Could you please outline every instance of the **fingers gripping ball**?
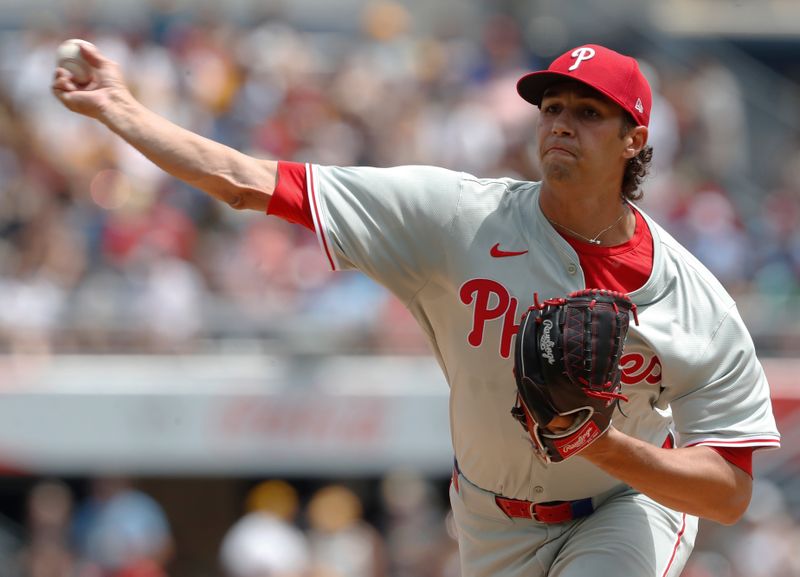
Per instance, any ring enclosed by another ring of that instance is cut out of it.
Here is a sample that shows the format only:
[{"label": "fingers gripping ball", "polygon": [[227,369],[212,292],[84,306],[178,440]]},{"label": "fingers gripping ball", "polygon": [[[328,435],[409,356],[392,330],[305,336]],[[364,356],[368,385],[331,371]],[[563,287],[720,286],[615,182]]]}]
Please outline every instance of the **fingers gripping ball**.
[{"label": "fingers gripping ball", "polygon": [[[637,324],[636,307],[625,294],[601,289],[590,289],[572,293],[565,298],[550,299],[540,303],[534,294],[534,304],[523,316],[515,344],[514,371],[517,387],[517,403],[511,412],[531,436],[536,453],[546,462],[560,462],[578,453],[598,438],[609,428],[613,412],[619,402],[628,400],[621,392],[619,364],[632,313]],[[557,416],[569,417],[571,424],[566,430],[552,432],[545,427]]]},{"label": "fingers gripping ball", "polygon": [[57,50],[57,66],[66,69],[72,74],[74,82],[78,85],[87,85],[92,79],[92,68],[89,64],[83,57],[81,53],[80,46],[82,45],[93,46],[87,41],[79,39],[69,39],[60,44]]}]

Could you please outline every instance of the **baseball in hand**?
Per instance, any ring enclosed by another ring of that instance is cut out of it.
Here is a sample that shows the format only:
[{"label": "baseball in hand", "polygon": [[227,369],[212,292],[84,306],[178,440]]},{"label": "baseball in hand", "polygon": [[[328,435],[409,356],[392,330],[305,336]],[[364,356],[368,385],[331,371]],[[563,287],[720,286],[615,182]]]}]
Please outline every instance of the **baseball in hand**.
[{"label": "baseball in hand", "polygon": [[79,39],[69,39],[60,44],[57,50],[57,66],[66,69],[72,74],[74,81],[77,85],[84,85],[89,83],[92,78],[92,68],[81,54],[80,47],[81,44],[90,46],[94,46],[87,41]]}]

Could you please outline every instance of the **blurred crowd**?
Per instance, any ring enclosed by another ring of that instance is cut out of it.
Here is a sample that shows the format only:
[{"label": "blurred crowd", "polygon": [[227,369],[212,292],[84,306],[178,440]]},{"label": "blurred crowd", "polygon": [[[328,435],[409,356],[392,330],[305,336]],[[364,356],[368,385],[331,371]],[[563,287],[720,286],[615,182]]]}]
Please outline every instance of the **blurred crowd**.
[{"label": "blurred crowd", "polygon": [[[272,577],[459,577],[456,539],[442,503],[431,483],[411,472],[387,474],[378,487],[379,511],[374,522],[367,519],[363,495],[344,484],[326,483],[304,496],[288,481],[272,479],[259,482],[247,491],[241,507],[242,513],[232,524],[222,527],[209,552],[193,561],[187,557],[188,539],[196,539],[202,530],[204,511],[209,508],[207,503],[196,503],[191,530],[180,535],[173,529],[168,509],[126,477],[100,477],[92,479],[90,493],[79,501],[70,486],[58,479],[37,480],[28,493],[25,516],[21,527],[0,523],[0,577]],[[207,527],[213,534],[221,528]]]},{"label": "blurred crowd", "polygon": [[[425,352],[426,344],[403,307],[383,289],[357,273],[331,274],[311,232],[262,215],[238,213],[165,175],[102,126],[66,111],[49,92],[56,46],[67,37],[85,37],[122,65],[135,94],[143,103],[181,125],[259,157],[343,165],[433,164],[476,174],[538,179],[532,141],[536,110],[517,97],[514,83],[524,71],[545,66],[551,57],[531,53],[518,20],[506,15],[487,16],[480,30],[459,30],[457,25],[423,33],[400,3],[376,0],[361,13],[355,32],[296,25],[269,11],[235,23],[202,10],[182,11],[154,2],[145,22],[97,26],[78,17],[65,23],[42,19],[25,28],[0,29],[0,300],[0,352],[192,352],[246,339],[302,348],[319,326],[336,333],[329,346],[371,351]],[[800,195],[799,149],[785,148],[771,169],[775,182],[760,184],[758,202],[741,203],[736,179],[748,177],[749,136],[745,90],[729,64],[708,57],[687,68],[641,58],[655,91],[651,138],[656,154],[642,205],[695,253],[743,303],[760,298],[759,319],[793,335],[797,330],[785,311],[800,291]]]},{"label": "blurred crowd", "polygon": [[[231,210],[163,173],[103,127],[66,111],[49,92],[56,46],[69,36],[88,39],[121,64],[138,100],[178,124],[258,157],[343,165],[433,164],[486,177],[538,178],[533,139],[536,111],[516,95],[515,82],[525,71],[546,66],[553,55],[532,53],[519,20],[506,15],[487,16],[480,30],[460,30],[457,24],[422,31],[401,3],[374,0],[347,31],[299,25],[268,11],[236,23],[206,10],[182,11],[154,1],[145,21],[98,26],[83,15],[70,15],[66,22],[41,18],[22,28],[0,26],[0,314],[0,353],[205,352],[247,341],[298,352],[321,344],[330,350],[423,353],[429,349],[403,305],[360,273],[330,273],[313,233],[273,218]],[[800,293],[800,137],[787,125],[781,154],[759,172],[774,175],[769,182],[756,182],[758,200],[745,202],[753,146],[746,90],[734,64],[709,57],[682,65],[640,58],[655,90],[651,137],[656,156],[641,204],[720,278],[740,303],[758,344],[773,354],[794,354],[800,341],[796,302]],[[458,561],[446,507],[422,479],[386,477],[377,524],[367,520],[361,495],[346,487],[332,484],[304,498],[286,481],[266,481],[248,493],[242,516],[218,543],[218,575],[226,577],[458,577]],[[122,479],[97,479],[88,497],[78,500],[63,481],[41,481],[29,493],[24,527],[17,531],[0,529],[0,577],[169,577],[182,552],[162,504]],[[748,516],[733,529],[705,526],[686,577],[781,577],[800,574],[799,532],[777,487],[760,482]]]},{"label": "blurred crowd", "polygon": [[5,518],[1,528],[0,571],[2,577],[138,577],[165,577],[164,568],[173,556],[174,544],[168,520],[160,504],[143,492],[134,488],[128,479],[106,477],[93,480],[90,494],[78,504],[71,488],[60,480],[44,480],[36,483],[28,492],[23,522],[20,526]]},{"label": "blurred crowd", "polygon": [[800,526],[787,500],[788,492],[768,480],[756,479],[751,503],[742,520],[734,526],[725,527],[709,522],[702,521],[694,552],[681,577],[762,577],[775,576],[788,577],[800,574]]},{"label": "blurred crowd", "polygon": [[[176,531],[167,504],[160,503],[128,478],[99,477],[91,480],[90,492],[79,500],[69,485],[57,479],[39,480],[30,487],[23,524],[13,530],[6,520],[0,527],[0,577],[460,577],[457,542],[445,499],[431,482],[409,471],[388,474],[379,484],[368,516],[366,504],[370,495],[344,484],[328,483],[304,494],[286,480],[270,479],[253,484],[241,500],[240,515],[221,528],[203,519],[214,507],[206,502],[196,502],[188,526]],[[730,528],[704,521],[692,556],[682,577],[792,577],[800,574],[800,529],[788,512],[786,497],[776,485],[759,479],[755,484],[753,500],[742,521]],[[191,557],[192,544],[203,532],[212,534],[207,551]]]}]

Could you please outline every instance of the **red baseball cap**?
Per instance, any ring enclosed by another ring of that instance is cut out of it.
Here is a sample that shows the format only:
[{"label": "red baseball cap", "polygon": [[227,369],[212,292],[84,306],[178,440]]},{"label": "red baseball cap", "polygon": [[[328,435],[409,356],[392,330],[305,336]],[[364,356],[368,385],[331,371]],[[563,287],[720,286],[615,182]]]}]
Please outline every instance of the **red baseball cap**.
[{"label": "red baseball cap", "polygon": [[560,81],[573,80],[581,82],[600,92],[619,105],[632,116],[639,125],[648,126],[652,101],[651,91],[648,81],[641,72],[635,59],[598,45],[588,44],[570,50],[560,56],[545,70],[530,73],[520,78],[517,84],[517,90],[521,97],[539,107],[545,90]]}]

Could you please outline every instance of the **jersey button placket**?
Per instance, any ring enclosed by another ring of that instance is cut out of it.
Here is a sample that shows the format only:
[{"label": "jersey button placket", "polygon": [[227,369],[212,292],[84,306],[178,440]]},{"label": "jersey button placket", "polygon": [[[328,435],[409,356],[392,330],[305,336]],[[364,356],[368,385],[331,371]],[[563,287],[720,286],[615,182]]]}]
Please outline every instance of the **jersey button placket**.
[{"label": "jersey button placket", "polygon": [[578,268],[576,264],[574,263],[569,263],[567,267],[567,273],[571,275],[575,275],[577,272]]}]

